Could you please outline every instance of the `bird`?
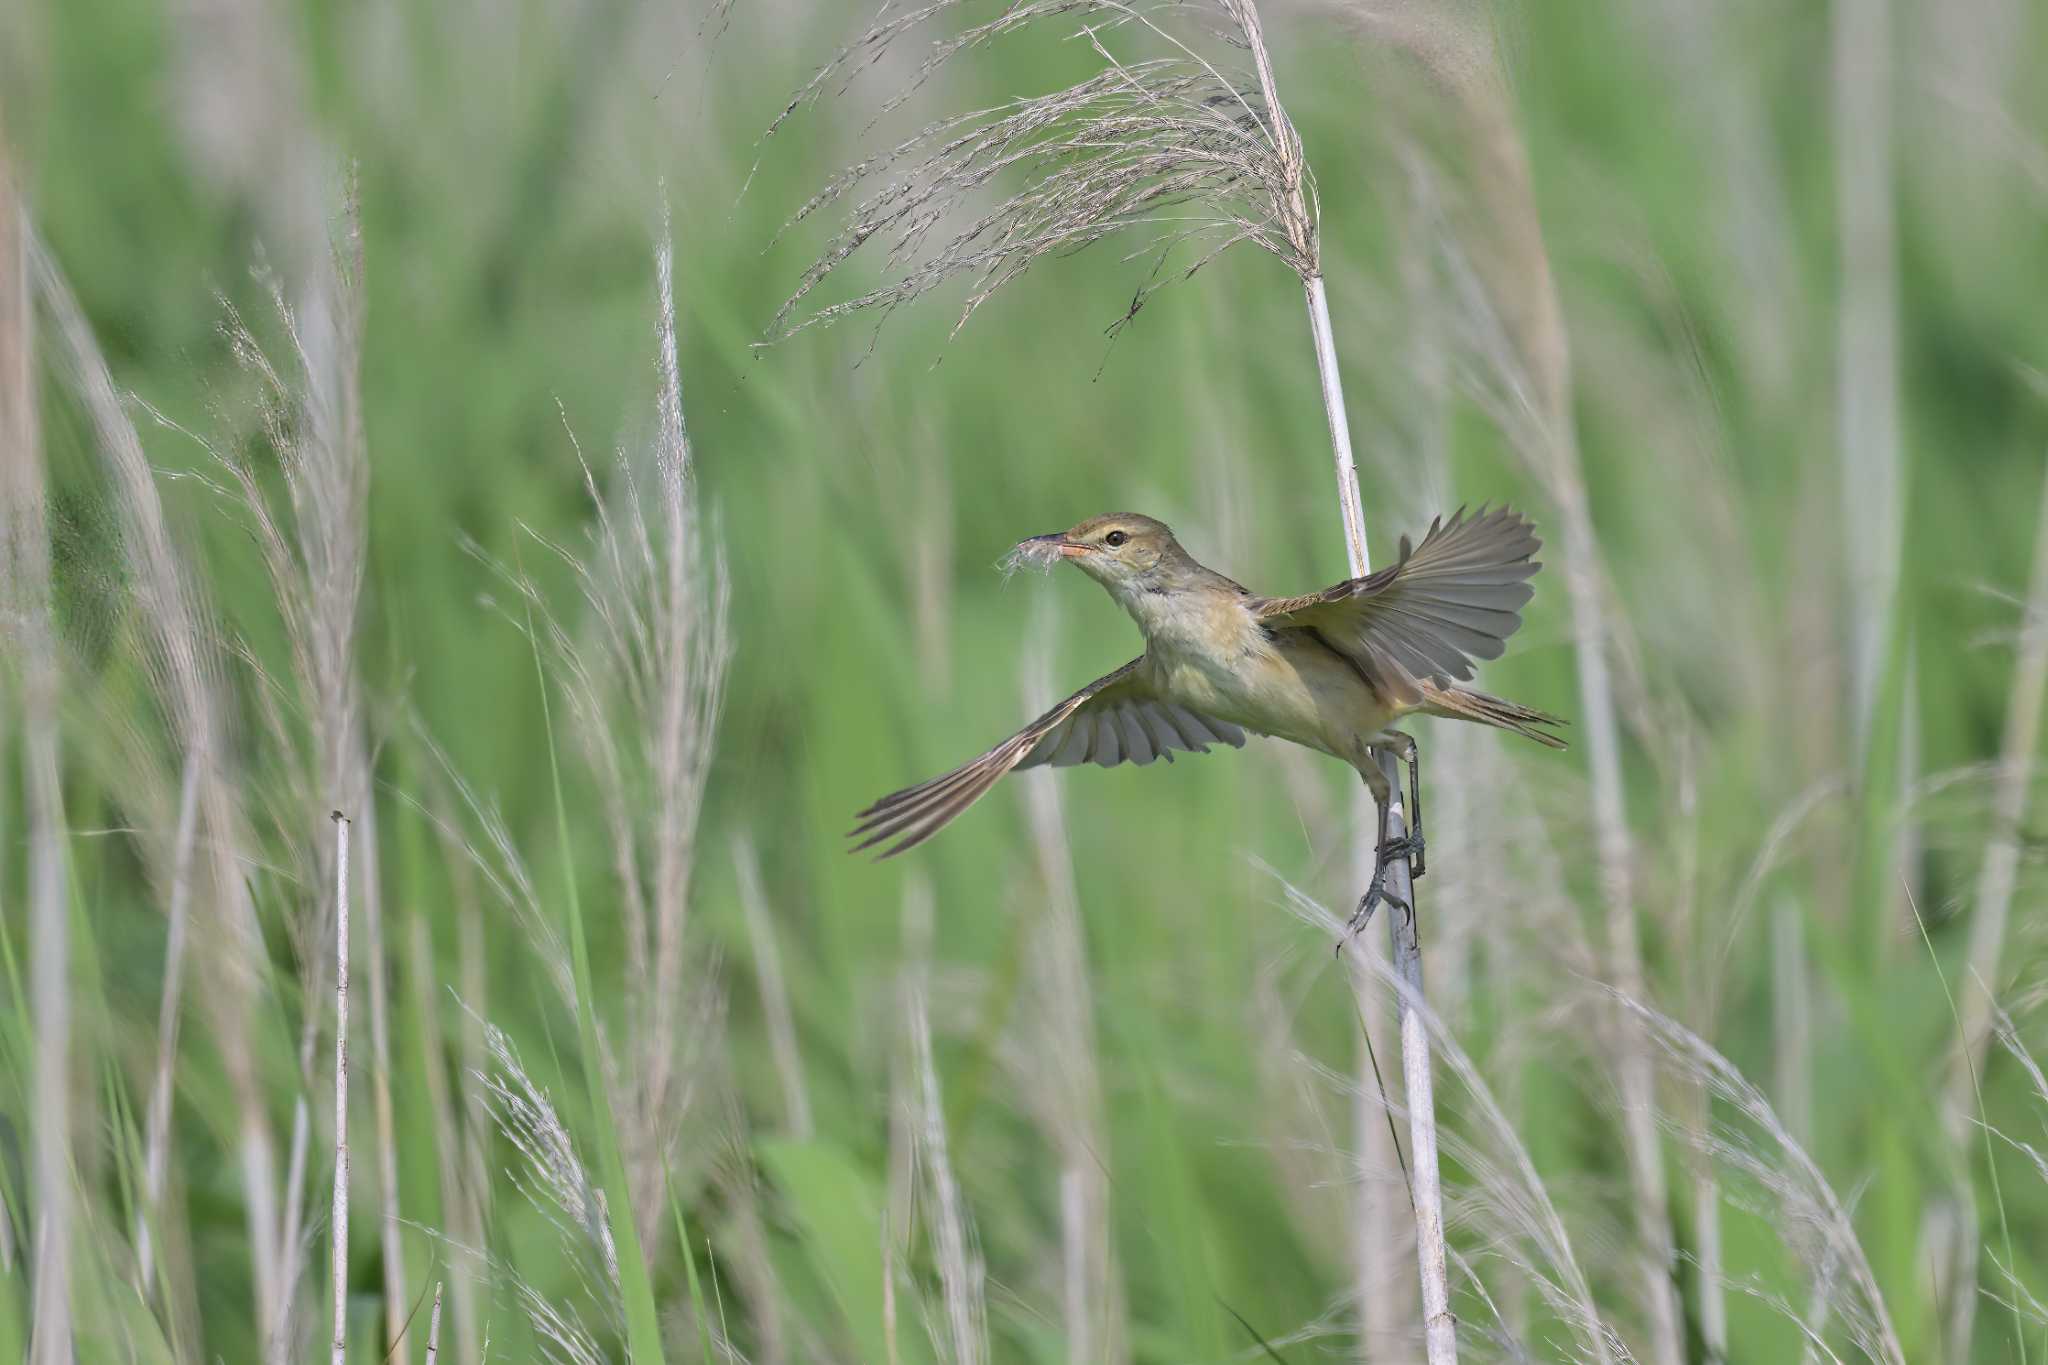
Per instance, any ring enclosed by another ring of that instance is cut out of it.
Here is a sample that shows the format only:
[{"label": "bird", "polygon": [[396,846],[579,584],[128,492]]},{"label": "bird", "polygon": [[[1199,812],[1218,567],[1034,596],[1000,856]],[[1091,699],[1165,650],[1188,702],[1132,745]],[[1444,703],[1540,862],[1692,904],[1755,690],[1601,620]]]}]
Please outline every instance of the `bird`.
[{"label": "bird", "polygon": [[1161,520],[1128,512],[1093,517],[1064,532],[1027,538],[1011,551],[1012,563],[1072,564],[1100,584],[1136,623],[1146,643],[1142,655],[1075,692],[1010,737],[950,772],[882,797],[856,815],[853,850],[893,857],[930,840],[1013,770],[1041,766],[1144,764],[1221,744],[1241,749],[1248,733],[1278,738],[1329,755],[1355,768],[1384,812],[1394,793],[1378,759],[1383,750],[1408,764],[1412,831],[1379,844],[1373,879],[1353,921],[1361,924],[1381,898],[1408,907],[1383,891],[1387,860],[1408,856],[1413,877],[1424,873],[1417,744],[1396,723],[1415,714],[1478,722],[1563,750],[1563,718],[1467,687],[1477,662],[1500,657],[1532,593],[1540,543],[1530,522],[1510,507],[1435,518],[1418,545],[1403,536],[1395,563],[1315,592],[1291,597],[1262,596],[1196,561]]}]

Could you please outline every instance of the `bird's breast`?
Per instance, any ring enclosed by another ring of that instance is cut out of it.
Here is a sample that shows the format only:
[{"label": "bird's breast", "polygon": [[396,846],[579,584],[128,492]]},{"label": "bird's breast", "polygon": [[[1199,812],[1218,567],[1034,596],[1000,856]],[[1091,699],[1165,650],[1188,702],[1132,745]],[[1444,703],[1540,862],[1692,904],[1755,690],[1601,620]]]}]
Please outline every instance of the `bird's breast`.
[{"label": "bird's breast", "polygon": [[1238,609],[1239,623],[1220,622],[1197,643],[1155,639],[1149,653],[1161,691],[1181,704],[1257,732],[1285,739],[1348,760],[1358,755],[1361,744],[1390,721],[1383,705],[1372,695],[1349,662],[1299,630],[1268,631],[1247,612]]}]

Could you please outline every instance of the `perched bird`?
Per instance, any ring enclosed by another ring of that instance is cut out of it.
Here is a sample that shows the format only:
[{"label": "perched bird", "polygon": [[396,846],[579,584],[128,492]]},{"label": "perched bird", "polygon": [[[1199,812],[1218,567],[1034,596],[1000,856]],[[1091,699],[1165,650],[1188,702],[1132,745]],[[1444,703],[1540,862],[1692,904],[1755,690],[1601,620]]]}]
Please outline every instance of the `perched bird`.
[{"label": "perched bird", "polygon": [[1241,748],[1247,730],[1304,745],[1353,765],[1384,809],[1392,793],[1375,751],[1390,750],[1410,765],[1412,835],[1383,844],[1361,916],[1381,897],[1386,859],[1408,855],[1419,877],[1422,851],[1416,743],[1392,726],[1411,714],[1443,716],[1497,726],[1561,750],[1557,717],[1465,687],[1475,661],[1497,658],[1531,595],[1539,542],[1527,520],[1504,507],[1434,521],[1418,547],[1404,537],[1395,564],[1303,597],[1262,597],[1194,560],[1162,522],[1137,514],[1112,514],[1018,544],[1012,558],[1048,564],[1070,561],[1101,584],[1136,622],[1146,641],[1143,655],[1068,697],[1022,730],[952,772],[885,796],[862,812],[850,836],[890,857],[930,839],[1013,769],[1043,765],[1147,763],[1219,742]]}]

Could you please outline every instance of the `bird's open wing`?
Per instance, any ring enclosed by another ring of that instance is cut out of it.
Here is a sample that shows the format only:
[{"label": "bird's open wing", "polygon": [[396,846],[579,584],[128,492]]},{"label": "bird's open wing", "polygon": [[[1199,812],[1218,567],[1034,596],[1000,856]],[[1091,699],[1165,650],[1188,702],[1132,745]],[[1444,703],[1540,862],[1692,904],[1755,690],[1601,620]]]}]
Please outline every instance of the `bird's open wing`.
[{"label": "bird's open wing", "polygon": [[893,840],[878,856],[890,857],[925,841],[973,804],[1007,773],[1016,768],[1048,764],[1064,766],[1091,761],[1105,767],[1128,761],[1144,765],[1178,750],[1204,752],[1216,741],[1242,748],[1246,735],[1238,727],[1158,698],[1140,670],[1141,660],[1135,660],[1071,695],[1015,735],[953,771],[884,797],[862,812],[849,836],[858,840],[855,851]]},{"label": "bird's open wing", "polygon": [[1310,629],[1362,668],[1372,683],[1411,705],[1420,698],[1416,682],[1441,677],[1468,681],[1475,661],[1496,658],[1520,622],[1519,610],[1534,593],[1527,581],[1541,566],[1531,558],[1541,544],[1528,521],[1509,508],[1483,509],[1469,518],[1462,507],[1448,522],[1436,518],[1418,547],[1403,536],[1398,562],[1371,574],[1301,597],[1254,599],[1252,609],[1268,626]]}]

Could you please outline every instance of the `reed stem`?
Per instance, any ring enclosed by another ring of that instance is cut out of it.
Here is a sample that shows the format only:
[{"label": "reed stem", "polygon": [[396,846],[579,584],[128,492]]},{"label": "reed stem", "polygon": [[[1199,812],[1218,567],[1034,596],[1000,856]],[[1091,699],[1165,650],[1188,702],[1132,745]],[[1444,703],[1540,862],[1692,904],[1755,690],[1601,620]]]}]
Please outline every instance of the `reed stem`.
[{"label": "reed stem", "polygon": [[[1442,1209],[1430,1042],[1420,1010],[1426,1007],[1416,914],[1412,910],[1388,912],[1392,967],[1405,985],[1397,1006],[1412,1153],[1411,1186],[1417,1229],[1417,1257],[1421,1284],[1426,1358],[1430,1365],[1453,1365],[1457,1359],[1455,1320],[1449,1310],[1447,1256]],[[1310,275],[1304,283],[1332,449],[1351,576],[1363,578],[1370,570],[1366,531],[1324,282],[1320,275]],[[1379,759],[1394,794],[1384,808],[1378,838],[1389,841],[1406,836],[1399,775],[1391,753]],[[1390,863],[1386,888],[1397,904],[1415,905],[1409,863],[1404,855]]]}]

